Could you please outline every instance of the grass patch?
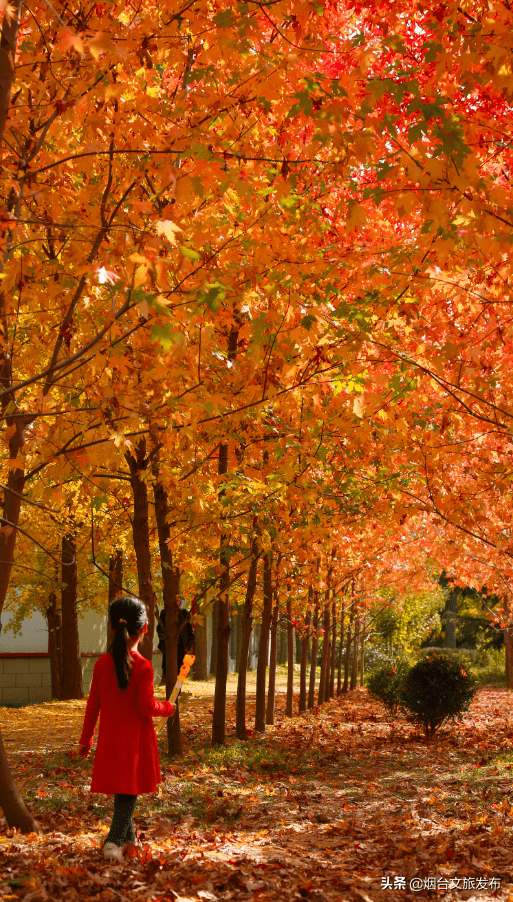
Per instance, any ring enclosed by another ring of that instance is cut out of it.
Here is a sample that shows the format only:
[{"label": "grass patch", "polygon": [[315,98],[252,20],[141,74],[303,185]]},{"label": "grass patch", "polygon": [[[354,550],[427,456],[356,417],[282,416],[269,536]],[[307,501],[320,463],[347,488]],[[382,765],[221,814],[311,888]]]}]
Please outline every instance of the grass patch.
[{"label": "grass patch", "polygon": [[500,668],[496,666],[492,665],[487,667],[473,669],[473,675],[481,686],[489,685],[501,687],[506,687],[506,679],[504,669],[504,667]]}]

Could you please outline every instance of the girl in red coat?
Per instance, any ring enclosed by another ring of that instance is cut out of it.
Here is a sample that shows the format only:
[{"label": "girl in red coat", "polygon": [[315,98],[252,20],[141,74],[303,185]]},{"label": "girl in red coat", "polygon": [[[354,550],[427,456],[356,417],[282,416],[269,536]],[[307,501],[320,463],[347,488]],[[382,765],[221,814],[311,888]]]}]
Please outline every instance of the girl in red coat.
[{"label": "girl in red coat", "polygon": [[135,841],[132,818],[138,794],[154,792],[161,778],[157,742],[152,720],[153,716],[171,716],[177,707],[168,701],[158,702],[153,696],[153,667],[137,650],[138,643],[147,630],[147,617],[145,605],[136,598],[126,596],[115,600],[110,608],[110,624],[114,639],[109,651],[96,661],[80,741],[80,753],[84,758],[90,754],[97,718],[100,713],[99,733],[92,774],[91,792],[114,794],[114,813],[111,827],[104,845],[104,857],[108,860],[123,861],[123,843]]}]

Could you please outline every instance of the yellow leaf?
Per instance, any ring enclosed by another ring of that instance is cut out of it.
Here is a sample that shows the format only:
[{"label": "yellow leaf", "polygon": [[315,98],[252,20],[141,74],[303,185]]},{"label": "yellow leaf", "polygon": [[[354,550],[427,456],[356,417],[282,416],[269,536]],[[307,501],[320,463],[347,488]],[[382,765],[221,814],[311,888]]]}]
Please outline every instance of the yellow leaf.
[{"label": "yellow leaf", "polygon": [[129,258],[130,262],[145,264],[149,264],[149,259],[141,254],[136,252],[132,253]]},{"label": "yellow leaf", "polygon": [[156,230],[158,235],[167,239],[172,244],[176,244],[176,234],[183,231],[180,227],[170,220],[166,220],[157,222]]},{"label": "yellow leaf", "polygon": [[142,265],[137,268],[134,277],[134,287],[136,288],[145,283],[147,279],[148,275],[148,265]]},{"label": "yellow leaf", "polygon": [[353,411],[358,418],[363,418],[363,396],[359,396],[354,399],[353,406]]}]

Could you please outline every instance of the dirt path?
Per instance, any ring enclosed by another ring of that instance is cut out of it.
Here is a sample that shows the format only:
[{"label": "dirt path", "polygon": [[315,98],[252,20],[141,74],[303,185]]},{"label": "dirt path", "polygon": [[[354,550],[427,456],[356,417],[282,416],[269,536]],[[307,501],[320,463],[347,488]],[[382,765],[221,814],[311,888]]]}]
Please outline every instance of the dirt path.
[{"label": "dirt path", "polygon": [[[116,868],[103,863],[100,846],[109,822],[110,798],[88,793],[91,764],[76,757],[75,749],[85,703],[81,702],[52,703],[21,709],[0,709],[1,726],[18,781],[46,832],[27,838],[8,834],[2,825],[0,839],[0,897],[44,902],[48,899],[151,900],[193,902],[223,900],[365,900],[434,899],[513,900],[513,853],[511,781],[513,730],[510,693],[495,689],[481,690],[463,724],[449,729],[428,747],[404,721],[394,726],[363,689],[289,721],[283,715],[285,693],[278,693],[276,726],[245,744],[234,741],[234,693],[229,694],[227,748],[212,750],[209,745],[213,684],[192,685],[193,693],[182,713],[186,757],[170,763],[161,747],[164,782],[159,796],[139,798],[137,822],[143,844],[142,855]],[[248,724],[252,701],[248,699]]]}]

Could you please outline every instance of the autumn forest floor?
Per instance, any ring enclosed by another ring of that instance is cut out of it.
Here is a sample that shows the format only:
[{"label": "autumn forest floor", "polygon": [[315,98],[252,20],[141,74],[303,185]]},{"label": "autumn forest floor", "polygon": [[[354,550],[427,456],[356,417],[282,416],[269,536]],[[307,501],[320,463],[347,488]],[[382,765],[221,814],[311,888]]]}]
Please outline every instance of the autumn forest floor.
[{"label": "autumn forest floor", "polygon": [[[0,725],[18,784],[44,832],[26,837],[9,831],[0,819],[0,899],[45,902],[49,900],[97,899],[106,902],[154,900],[213,902],[217,900],[310,900],[314,902],[418,899],[513,899],[513,811],[511,793],[513,757],[513,714],[510,695],[504,689],[482,688],[462,724],[450,726],[429,745],[402,719],[395,722],[360,689],[290,721],[284,717],[284,692],[278,692],[275,726],[243,745],[234,739],[234,680],[230,680],[228,745],[222,750],[211,750],[209,740],[212,684],[191,684],[192,694],[182,712],[185,757],[170,762],[161,740],[162,792],[157,796],[140,796],[135,818],[142,845],[139,855],[118,866],[103,862],[101,848],[110,821],[111,799],[88,792],[92,762],[77,758],[75,747],[86,702],[55,702],[18,709],[0,709]],[[248,724],[254,699],[248,698]],[[392,888],[381,888],[387,876]]]}]

